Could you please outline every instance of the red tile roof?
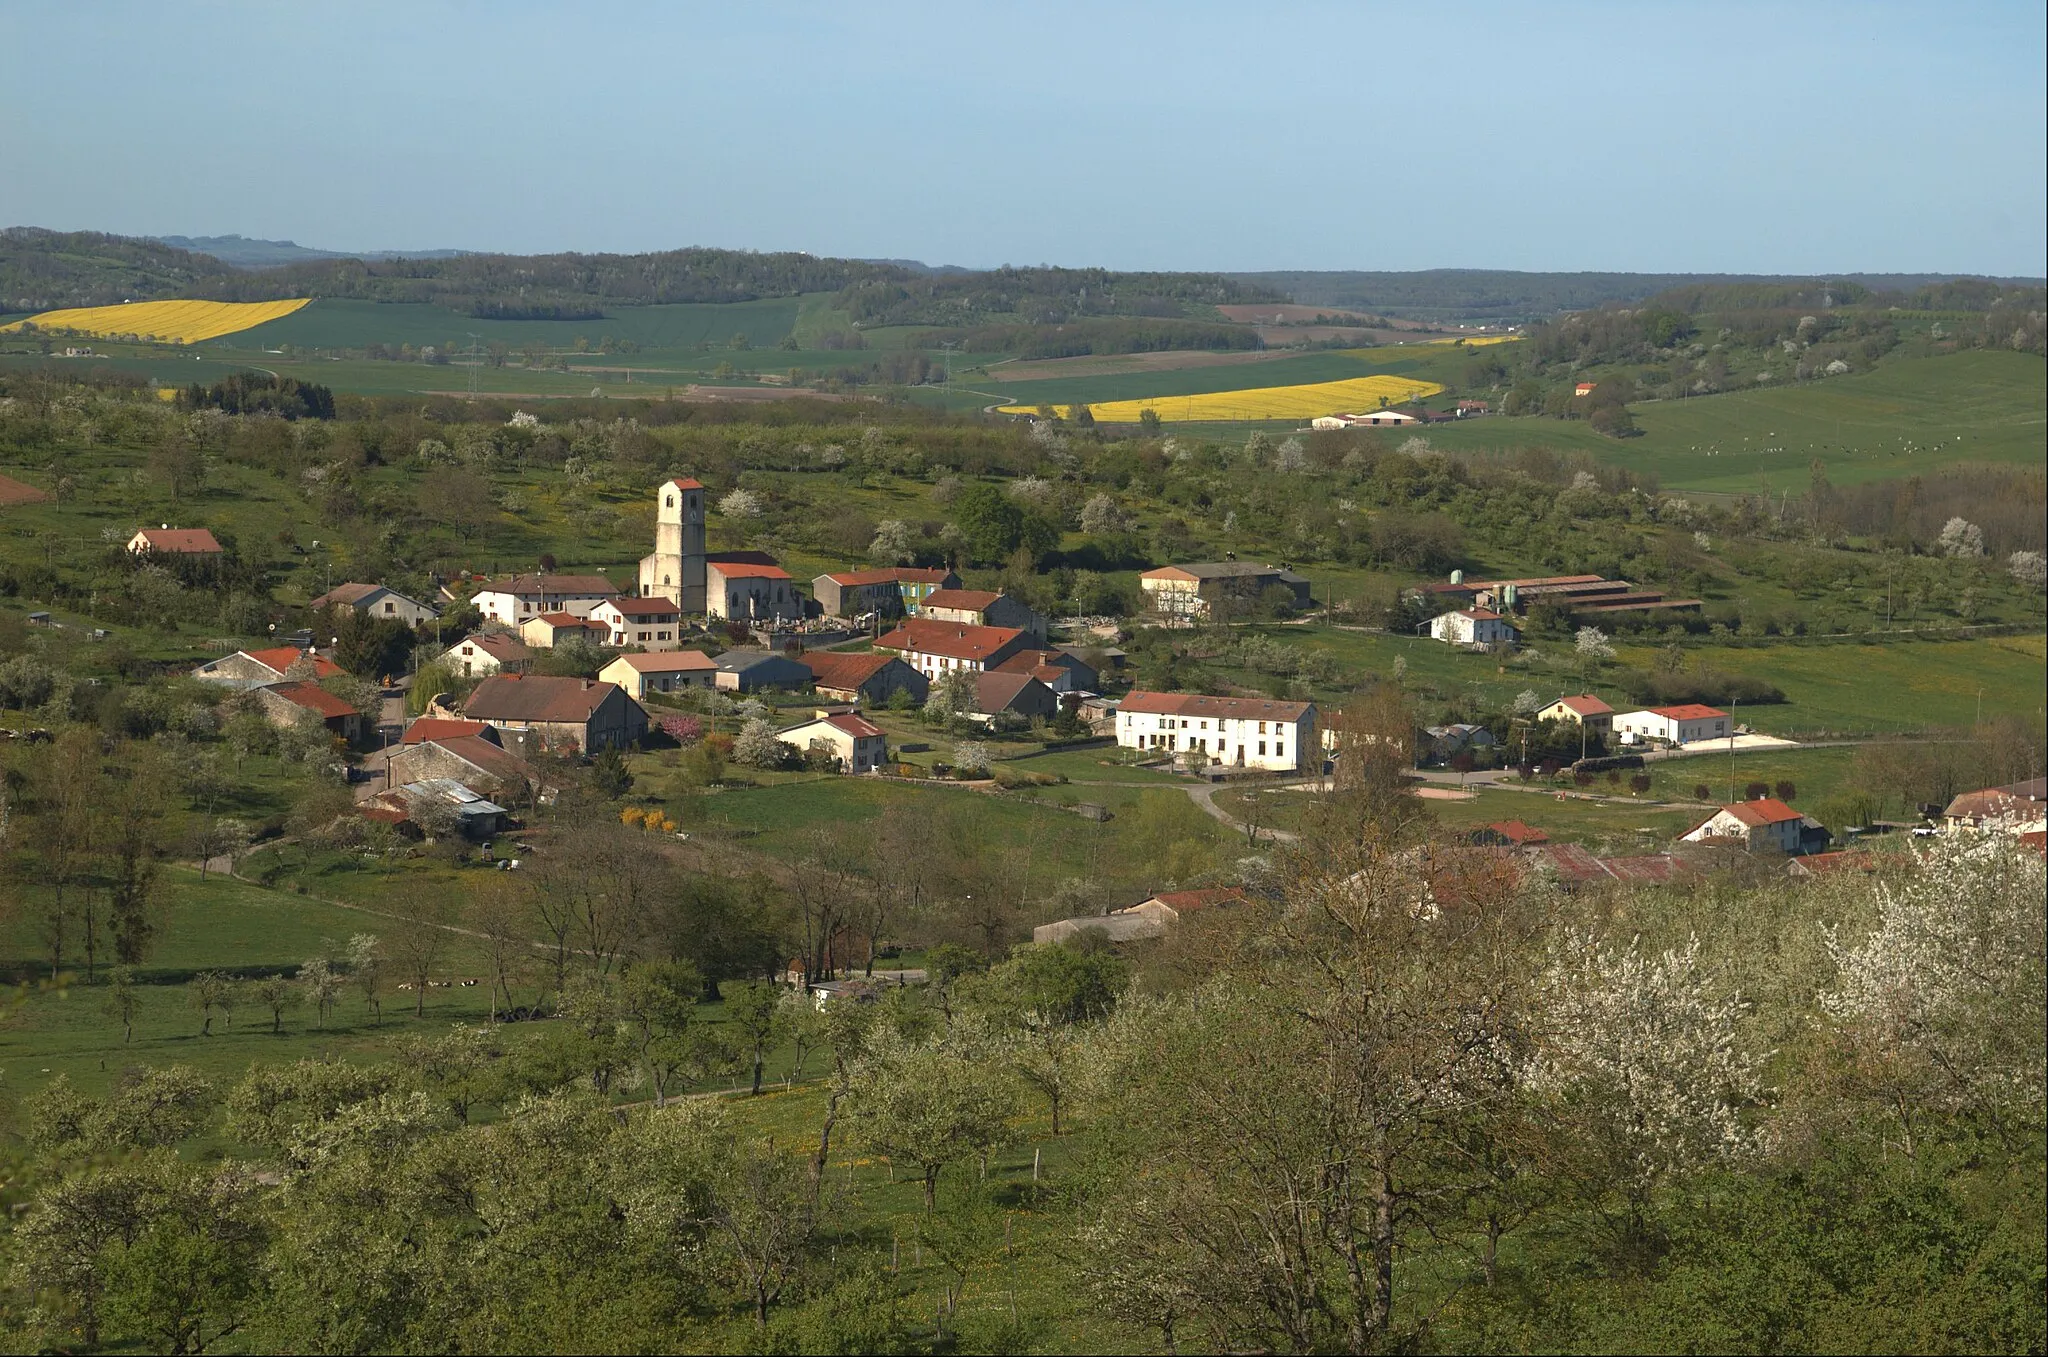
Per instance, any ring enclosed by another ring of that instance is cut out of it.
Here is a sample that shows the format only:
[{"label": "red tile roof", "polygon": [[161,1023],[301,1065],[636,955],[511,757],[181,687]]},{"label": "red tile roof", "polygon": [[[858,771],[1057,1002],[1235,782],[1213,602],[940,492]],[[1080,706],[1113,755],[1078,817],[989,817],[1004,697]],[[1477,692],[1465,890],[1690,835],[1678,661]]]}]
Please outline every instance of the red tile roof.
[{"label": "red tile roof", "polygon": [[565,611],[554,611],[540,614],[529,620],[544,622],[557,629],[572,628],[580,628],[592,630],[609,630],[603,623]]},{"label": "red tile roof", "polygon": [[975,675],[976,691],[976,709],[980,714],[991,715],[1009,710],[1018,699],[1034,685],[1046,687],[1032,675],[995,671],[985,671]]},{"label": "red tile roof", "polygon": [[464,735],[437,739],[427,742],[477,768],[508,781],[524,779],[531,775],[531,766],[517,755],[481,735]]},{"label": "red tile roof", "polygon": [[679,606],[665,597],[622,596],[608,600],[599,607],[611,607],[625,617],[652,616],[675,617],[679,615]]},{"label": "red tile roof", "polygon": [[351,582],[333,588],[309,602],[308,608],[317,609],[333,604],[354,604],[359,602],[382,589],[381,585],[367,583]]},{"label": "red tile roof", "polygon": [[619,660],[635,671],[643,674],[712,671],[717,669],[716,663],[701,651],[685,650],[665,653],[639,653],[620,656]]},{"label": "red tile roof", "polygon": [[406,727],[402,740],[403,745],[412,745],[431,741],[440,742],[459,737],[480,735],[490,728],[485,722],[435,717],[420,717]]},{"label": "red tile roof", "polygon": [[858,738],[872,738],[881,737],[885,734],[882,729],[855,713],[843,713],[823,718],[825,723],[851,736]]},{"label": "red tile roof", "polygon": [[1720,808],[1744,824],[1753,828],[1802,819],[1802,814],[1776,798],[1762,798],[1755,800],[1727,805]]},{"label": "red tile roof", "polygon": [[787,571],[779,565],[744,561],[721,561],[714,559],[707,562],[707,568],[727,579],[754,578],[777,579],[790,579]]},{"label": "red tile roof", "polygon": [[1491,823],[1487,828],[1512,844],[1519,846],[1548,843],[1548,834],[1517,819]]},{"label": "red tile roof", "polygon": [[1614,709],[1596,696],[1588,695],[1560,697],[1553,705],[1560,705],[1580,716],[1595,716],[1612,714]]},{"label": "red tile roof", "polygon": [[919,608],[945,608],[983,612],[1005,596],[999,591],[991,591],[943,588],[935,590],[919,601]]},{"label": "red tile roof", "polygon": [[1718,709],[1699,704],[1682,704],[1673,706],[1649,708],[1648,712],[1676,721],[1693,721],[1726,717],[1727,713]]},{"label": "red tile roof", "polygon": [[877,648],[936,655],[950,658],[985,662],[1014,644],[1026,634],[1018,629],[983,626],[921,618],[904,620],[874,643]]},{"label": "red tile roof", "polygon": [[303,658],[310,661],[314,678],[323,678],[336,676],[344,672],[339,666],[311,652],[303,652],[294,647],[287,646],[240,652],[283,676],[292,666]]},{"label": "red tile roof", "polygon": [[692,478],[673,478],[665,484],[678,489],[688,490],[693,489],[704,489],[702,483]]},{"label": "red tile roof", "polygon": [[300,707],[317,712],[325,719],[334,719],[360,715],[356,708],[310,681],[295,681],[270,686],[268,690]]},{"label": "red tile roof", "polygon": [[495,633],[475,633],[463,638],[457,645],[471,645],[503,663],[531,660],[533,654],[530,648],[516,638],[508,635]]},{"label": "red tile roof", "polygon": [[1840,850],[1831,852],[1808,855],[1794,860],[1809,873],[1820,873],[1848,869],[1870,872],[1876,870],[1878,864],[1871,853],[1857,850]]},{"label": "red tile roof", "polygon": [[1489,609],[1475,607],[1458,610],[1458,614],[1473,620],[1502,620],[1502,615]]},{"label": "red tile roof", "polygon": [[203,529],[141,529],[141,535],[149,550],[183,554],[220,554],[224,550],[210,531]]},{"label": "red tile roof", "polygon": [[462,705],[466,717],[485,721],[537,722],[571,724],[585,724],[611,694],[620,690],[612,683],[567,677],[530,676],[498,674],[485,679]]},{"label": "red tile roof", "polygon": [[871,652],[855,653],[816,652],[803,655],[801,660],[811,671],[818,686],[840,689],[854,689],[866,682],[887,665],[901,662],[894,655]]},{"label": "red tile roof", "polygon": [[1254,698],[1236,698],[1133,690],[1118,704],[1121,711],[1155,714],[1294,722],[1302,718],[1311,708],[1311,704]]}]

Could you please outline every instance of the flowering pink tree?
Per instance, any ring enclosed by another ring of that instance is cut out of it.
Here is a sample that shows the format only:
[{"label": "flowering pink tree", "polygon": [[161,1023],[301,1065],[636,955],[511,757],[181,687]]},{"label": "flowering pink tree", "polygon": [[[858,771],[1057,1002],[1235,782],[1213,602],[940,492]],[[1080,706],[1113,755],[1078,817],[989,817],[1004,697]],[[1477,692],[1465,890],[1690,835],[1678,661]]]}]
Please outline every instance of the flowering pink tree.
[{"label": "flowering pink tree", "polygon": [[670,715],[662,718],[659,726],[665,734],[681,745],[690,745],[702,738],[704,727],[701,718],[688,715]]}]

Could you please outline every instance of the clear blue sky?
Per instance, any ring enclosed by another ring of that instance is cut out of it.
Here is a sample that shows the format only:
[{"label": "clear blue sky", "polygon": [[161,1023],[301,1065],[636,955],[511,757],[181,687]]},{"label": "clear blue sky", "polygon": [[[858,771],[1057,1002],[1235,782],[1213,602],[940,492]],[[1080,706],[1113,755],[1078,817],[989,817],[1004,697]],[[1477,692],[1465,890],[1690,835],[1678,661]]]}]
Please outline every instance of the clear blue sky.
[{"label": "clear blue sky", "polygon": [[1177,269],[1494,267],[1539,270],[2045,272],[2044,12],[2040,4],[1569,5],[1196,3],[871,4],[405,3],[20,3],[0,3],[0,222],[140,234],[245,234],[337,248],[637,251],[696,244],[985,265],[1040,262]]}]

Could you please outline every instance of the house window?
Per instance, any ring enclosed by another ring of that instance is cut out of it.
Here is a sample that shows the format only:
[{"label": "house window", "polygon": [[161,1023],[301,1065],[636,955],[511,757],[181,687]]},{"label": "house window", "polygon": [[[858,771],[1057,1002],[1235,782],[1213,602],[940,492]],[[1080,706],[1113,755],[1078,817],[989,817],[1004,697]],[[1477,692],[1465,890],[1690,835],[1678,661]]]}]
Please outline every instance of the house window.
[{"label": "house window", "polygon": [[1266,755],[1267,742],[1262,740],[1258,742],[1258,753],[1262,758]]}]

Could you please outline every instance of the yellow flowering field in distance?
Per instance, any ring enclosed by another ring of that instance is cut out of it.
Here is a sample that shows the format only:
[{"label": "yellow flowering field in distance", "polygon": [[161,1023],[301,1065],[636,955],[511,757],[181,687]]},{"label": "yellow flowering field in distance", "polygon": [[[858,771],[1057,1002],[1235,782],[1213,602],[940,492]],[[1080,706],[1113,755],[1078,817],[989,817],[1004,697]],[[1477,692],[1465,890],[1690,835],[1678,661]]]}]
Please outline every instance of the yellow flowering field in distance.
[{"label": "yellow flowering field in distance", "polygon": [[292,313],[310,303],[310,297],[269,302],[239,303],[198,300],[174,300],[52,310],[0,328],[0,333],[21,332],[29,325],[39,330],[105,338],[133,335],[155,342],[194,343],[242,331]]},{"label": "yellow flowering field in distance", "polygon": [[[1160,419],[1175,422],[1221,422],[1309,418],[1342,412],[1361,413],[1381,408],[1382,396],[1388,405],[1429,397],[1446,389],[1437,383],[1383,374],[1301,385],[1252,388],[1210,393],[1109,401],[1088,405],[1093,418],[1102,423],[1136,423],[1145,409],[1154,410]],[[1039,406],[1018,404],[998,407],[1002,413],[1033,414]],[[1071,416],[1072,406],[1053,406],[1062,419]]]}]

